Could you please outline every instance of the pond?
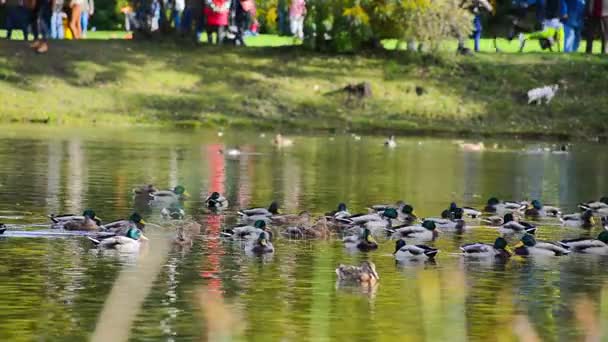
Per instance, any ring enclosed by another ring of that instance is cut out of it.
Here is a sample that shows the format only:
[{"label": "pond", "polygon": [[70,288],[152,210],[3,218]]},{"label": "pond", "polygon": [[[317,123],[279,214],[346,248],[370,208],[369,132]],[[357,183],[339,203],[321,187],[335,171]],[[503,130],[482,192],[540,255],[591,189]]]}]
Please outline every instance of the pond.
[{"label": "pond", "polygon": [[[362,212],[370,204],[404,200],[414,205],[419,216],[437,216],[452,201],[481,208],[490,196],[506,199],[541,199],[546,203],[560,206],[566,212],[576,212],[578,203],[608,194],[608,148],[604,145],[575,143],[567,154],[543,151],[551,143],[509,140],[484,141],[484,150],[468,149],[454,140],[416,137],[399,138],[396,149],[383,148],[383,137],[321,136],[295,136],[294,147],[278,149],[271,144],[271,133],[262,138],[259,132],[226,131],[221,138],[216,131],[179,131],[143,128],[89,129],[9,126],[0,130],[0,220],[12,230],[44,230],[50,213],[78,213],[92,207],[105,222],[126,217],[134,210],[132,188],[149,182],[165,189],[182,183],[192,196],[185,204],[187,214],[203,225],[191,248],[151,249],[134,256],[98,253],[84,237],[2,237],[0,245],[0,341],[55,340],[89,340],[115,290],[124,295],[114,316],[120,323],[121,305],[127,306],[136,291],[146,290],[134,321],[126,327],[130,340],[257,340],[400,340],[458,341],[465,340],[573,340],[608,338],[608,257],[581,255],[539,259],[516,257],[503,264],[462,260],[458,247],[465,242],[492,242],[498,233],[494,228],[478,227],[461,234],[443,234],[431,244],[441,250],[435,263],[394,264],[394,241],[380,240],[380,249],[369,253],[349,253],[338,238],[324,241],[293,241],[276,238],[276,254],[270,258],[247,257],[238,244],[218,238],[221,230],[236,223],[236,209],[279,202],[284,213],[297,213],[305,209],[318,216],[335,208],[339,202],[347,203],[351,212]],[[381,277],[378,285],[370,289],[337,287],[335,269],[340,264],[357,264],[364,260],[373,260]],[[598,235],[599,227],[589,232],[550,224],[538,228],[538,239],[553,240]],[[220,216],[205,213],[203,201],[211,191],[220,191],[230,200],[231,208]],[[142,209],[147,221],[158,224],[146,228],[158,237],[172,234],[155,211]],[[159,255],[161,268],[150,277],[140,277],[136,266]],[[238,146],[249,154],[230,158],[218,151]],[[135,279],[136,287],[113,288],[126,275]]]}]

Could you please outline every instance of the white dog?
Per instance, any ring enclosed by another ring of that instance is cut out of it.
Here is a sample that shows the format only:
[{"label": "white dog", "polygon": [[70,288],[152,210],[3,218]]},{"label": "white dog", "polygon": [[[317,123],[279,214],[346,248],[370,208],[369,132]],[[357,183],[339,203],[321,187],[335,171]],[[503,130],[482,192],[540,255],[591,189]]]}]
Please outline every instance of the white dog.
[{"label": "white dog", "polygon": [[528,105],[534,102],[538,105],[542,104],[542,100],[545,99],[548,105],[556,94],[559,88],[559,84],[553,84],[555,85],[546,86],[533,89],[527,92],[528,100]]}]

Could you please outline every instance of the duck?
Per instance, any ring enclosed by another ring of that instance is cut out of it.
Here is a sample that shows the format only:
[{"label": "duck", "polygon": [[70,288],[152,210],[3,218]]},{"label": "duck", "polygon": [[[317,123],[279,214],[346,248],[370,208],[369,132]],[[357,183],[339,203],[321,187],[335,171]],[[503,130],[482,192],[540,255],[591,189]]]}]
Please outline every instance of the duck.
[{"label": "duck", "polygon": [[185,211],[182,206],[178,203],[172,203],[169,207],[163,208],[161,210],[161,218],[165,220],[183,220],[185,217]]},{"label": "duck", "polygon": [[[456,218],[462,219],[462,216],[465,216],[474,219],[481,217],[482,213],[482,212],[474,208],[470,207],[464,207],[460,208],[455,202],[451,202],[450,205],[448,209],[455,217]],[[461,217],[456,217],[460,215]]]},{"label": "duck", "polygon": [[227,209],[229,205],[229,203],[227,199],[218,192],[213,192],[206,198],[205,202],[205,206],[206,205],[208,209],[215,211],[222,211]]},{"label": "duck", "polygon": [[157,192],[159,190],[152,184],[146,184],[148,185],[143,185],[132,190],[133,196],[136,201],[149,201],[153,199],[153,194]]},{"label": "duck", "polygon": [[593,201],[579,204],[578,206],[583,210],[591,210],[595,212],[599,210],[606,209],[608,209],[608,196],[604,196],[598,201]]},{"label": "duck", "polygon": [[152,194],[153,199],[148,203],[154,207],[168,207],[171,203],[178,202],[182,202],[190,198],[189,194],[183,186],[177,184],[173,189],[169,190],[164,190],[158,191]]},{"label": "duck", "polygon": [[0,235],[3,235],[7,229],[6,225],[4,223],[0,223]]},{"label": "duck", "polygon": [[350,212],[349,212],[345,203],[339,203],[337,209],[337,210],[325,214],[326,217],[335,219],[339,219],[346,218],[351,216]]},{"label": "duck", "polygon": [[56,229],[61,229],[75,231],[98,231],[100,228],[101,220],[97,217],[95,212],[91,209],[86,209],[81,216],[68,214],[66,215],[51,215],[48,217],[52,220],[51,228]]},{"label": "duck", "polygon": [[497,215],[493,215],[493,216],[486,217],[481,219],[481,222],[489,226],[495,227],[499,227],[503,225],[504,221],[503,217]]},{"label": "duck", "polygon": [[397,220],[398,216],[397,210],[390,208],[379,214],[380,220],[371,220],[366,222],[358,223],[367,228],[374,233],[380,231],[385,231],[393,226],[393,223]]},{"label": "duck", "polygon": [[273,201],[268,208],[256,208],[242,209],[237,212],[242,218],[263,217],[271,217],[275,215],[279,215],[279,206],[277,202]]},{"label": "duck", "polygon": [[405,202],[401,200],[400,200],[393,204],[377,204],[369,206],[368,209],[370,213],[374,213],[381,212],[389,208],[400,210],[405,206]]},{"label": "duck", "polygon": [[294,145],[294,141],[291,139],[283,137],[280,133],[278,134],[276,134],[274,139],[273,142],[274,145],[280,148],[286,147],[290,147]]},{"label": "duck", "polygon": [[189,235],[184,226],[178,226],[176,230],[176,234],[173,240],[173,244],[178,246],[185,247],[191,247],[193,244],[192,238]]},{"label": "duck", "polygon": [[308,211],[303,211],[296,215],[294,214],[273,215],[270,219],[271,223],[277,225],[286,225],[290,224],[301,225],[306,225],[310,224],[311,216]]},{"label": "duck", "polygon": [[123,235],[108,236],[101,238],[94,238],[90,236],[86,237],[98,248],[105,249],[114,249],[124,253],[131,253],[139,251],[140,245],[142,241],[146,241],[148,240],[137,227],[133,226]]},{"label": "duck", "polygon": [[571,252],[568,249],[556,243],[548,242],[537,242],[533,235],[525,234],[522,238],[519,246],[515,248],[514,253],[521,256],[562,256],[567,255]]},{"label": "duck", "polygon": [[264,231],[259,233],[256,239],[249,239],[245,247],[246,253],[254,255],[258,255],[271,254],[275,252],[273,245],[270,241],[268,233]]},{"label": "duck", "polygon": [[563,226],[570,227],[590,229],[595,225],[595,221],[593,216],[594,214],[592,210],[588,209],[582,213],[571,214],[567,215],[563,215],[560,219]]},{"label": "duck", "polygon": [[391,234],[391,239],[413,239],[417,241],[433,241],[438,237],[438,233],[436,229],[436,225],[434,221],[430,220],[424,220],[420,226],[414,226],[396,227],[387,231]]},{"label": "duck", "polygon": [[229,157],[237,157],[241,155],[242,153],[241,149],[237,147],[236,148],[232,148],[225,150],[221,149],[218,151],[219,153]]},{"label": "duck", "polygon": [[398,214],[399,214],[397,219],[404,225],[412,225],[416,222],[418,218],[416,214],[414,213],[414,209],[412,205],[407,204],[403,204],[400,209]]},{"label": "duck", "polygon": [[575,252],[589,254],[608,255],[608,231],[602,231],[596,239],[591,239],[583,238],[567,240],[562,240],[558,242],[562,247],[566,248]]},{"label": "duck", "polygon": [[561,215],[561,211],[559,208],[552,206],[545,206],[538,200],[533,200],[528,208],[523,212],[526,217],[536,218],[534,219],[549,217],[558,217]]},{"label": "duck", "polygon": [[495,240],[494,244],[476,243],[465,244],[459,247],[464,257],[485,258],[491,258],[506,259],[510,258],[511,254],[507,249],[508,243],[503,237],[499,237]]},{"label": "duck", "polygon": [[391,135],[385,140],[384,145],[386,147],[392,149],[397,147],[397,143],[395,139],[394,135]]},{"label": "duck", "polygon": [[370,261],[363,261],[359,266],[355,266],[347,265],[340,264],[335,271],[340,282],[351,282],[372,285],[380,279],[378,274],[374,263]]},{"label": "duck", "polygon": [[346,248],[351,249],[357,249],[361,251],[368,251],[375,250],[379,247],[377,243],[373,237],[370,230],[367,228],[363,228],[360,235],[347,236],[342,240]]},{"label": "duck", "polygon": [[282,234],[288,237],[295,239],[325,239],[329,238],[331,234],[328,223],[326,217],[321,217],[318,221],[311,225],[305,225],[288,227]]},{"label": "duck", "polygon": [[507,213],[520,212],[526,209],[527,205],[517,202],[507,201],[503,202],[499,201],[496,197],[491,197],[493,198],[488,199],[486,207],[485,206],[484,211],[490,213],[494,213],[502,216]]},{"label": "duck", "polygon": [[515,221],[513,213],[508,213],[504,215],[503,222],[499,229],[501,233],[506,234],[520,233],[523,232],[530,234],[534,234],[536,231],[536,226],[530,223],[521,221]]},{"label": "duck", "polygon": [[402,239],[398,239],[395,244],[395,251],[393,254],[397,262],[401,262],[409,260],[433,260],[440,250],[424,245],[407,245],[406,241]]},{"label": "duck", "polygon": [[108,223],[100,226],[100,230],[107,232],[111,232],[117,235],[124,235],[134,226],[143,232],[146,224],[141,215],[134,211],[129,218]]},{"label": "duck", "polygon": [[423,220],[429,220],[434,222],[437,229],[452,231],[463,231],[466,225],[465,221],[462,218],[463,211],[459,208],[457,208],[453,211],[445,210],[441,213],[441,218],[426,218]]}]

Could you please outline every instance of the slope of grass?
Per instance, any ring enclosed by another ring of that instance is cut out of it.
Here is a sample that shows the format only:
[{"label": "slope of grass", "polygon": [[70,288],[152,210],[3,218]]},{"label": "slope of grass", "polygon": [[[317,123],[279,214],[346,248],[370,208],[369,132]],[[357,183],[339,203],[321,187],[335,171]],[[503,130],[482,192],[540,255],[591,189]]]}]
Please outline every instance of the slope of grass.
[{"label": "slope of grass", "polygon": [[[304,51],[298,47],[260,48],[239,48],[112,40],[108,41],[55,42],[47,55],[36,55],[21,42],[0,41],[0,121],[67,123],[79,125],[104,124],[120,125],[149,124],[240,126],[264,126],[279,129],[302,128],[334,130],[378,131],[421,133],[466,133],[605,137],[608,123],[605,119],[607,102],[602,94],[608,85],[608,61],[598,56],[545,54],[526,54],[522,55],[483,53],[472,56],[433,56],[390,51],[360,56],[332,56]],[[568,89],[560,92],[550,106],[529,106],[521,99],[524,92],[533,87],[554,83],[559,80],[567,81]],[[373,90],[373,98],[363,101],[349,98],[341,93],[327,94],[348,84],[369,80]],[[423,87],[425,93],[419,97],[414,89]]]}]

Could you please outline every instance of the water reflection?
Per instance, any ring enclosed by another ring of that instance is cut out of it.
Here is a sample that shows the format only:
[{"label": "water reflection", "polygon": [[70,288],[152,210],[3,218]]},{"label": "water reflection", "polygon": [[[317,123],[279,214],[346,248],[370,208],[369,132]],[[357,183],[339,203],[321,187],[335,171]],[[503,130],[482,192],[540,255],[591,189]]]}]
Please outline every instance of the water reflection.
[{"label": "water reflection", "polygon": [[[441,250],[437,263],[394,265],[392,242],[381,243],[380,250],[371,254],[348,253],[339,241],[276,241],[277,252],[272,259],[246,257],[239,245],[217,238],[222,228],[235,222],[234,208],[266,205],[276,198],[288,213],[308,210],[318,215],[346,201],[352,211],[362,211],[368,204],[403,199],[414,204],[421,215],[436,216],[451,200],[463,205],[481,206],[492,194],[507,199],[538,197],[572,212],[578,202],[589,200],[608,192],[605,174],[608,152],[604,146],[579,144],[567,155],[522,153],[529,145],[518,142],[500,142],[500,150],[462,151],[452,141],[420,138],[403,139],[394,151],[383,150],[381,138],[368,137],[358,142],[348,137],[298,137],[295,147],[278,150],[252,132],[226,133],[222,139],[208,132],[156,132],[25,129],[11,128],[14,134],[0,136],[0,204],[12,223],[25,226],[46,221],[46,214],[92,207],[106,221],[127,216],[134,208],[131,188],[152,182],[162,189],[182,184],[195,196],[184,206],[203,226],[203,234],[194,239],[192,248],[172,248],[158,275],[149,282],[150,289],[130,330],[132,340],[326,340],[330,339],[385,340],[540,340],[608,338],[608,283],[606,258],[579,255],[557,260],[512,260],[505,264],[465,262],[456,254],[459,243],[494,240],[495,230],[475,229],[460,235],[446,234],[434,244]],[[87,241],[79,239],[44,239],[0,238],[0,336],[1,340],[86,339],[93,330],[120,272],[159,254],[155,248],[133,261],[90,251]],[[375,289],[336,288],[335,267],[341,263],[355,264],[367,259],[375,262],[382,279]],[[224,215],[207,214],[202,201],[214,190],[223,193],[234,207]],[[539,231],[543,239],[554,240],[581,233],[552,227]],[[219,152],[229,146],[240,146],[245,155],[230,159]],[[157,214],[147,209],[146,216],[158,222]],[[159,227],[157,233],[166,237],[171,231]]]}]

